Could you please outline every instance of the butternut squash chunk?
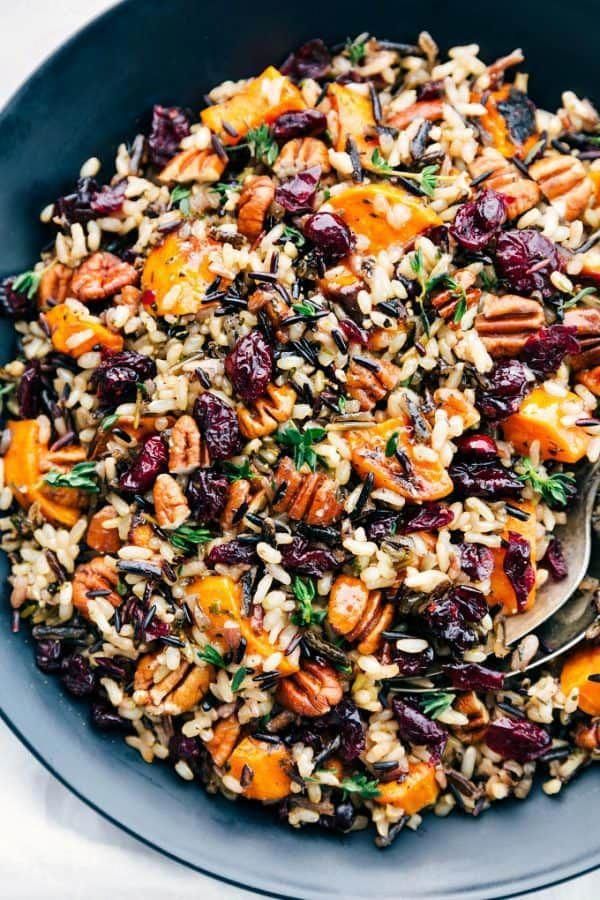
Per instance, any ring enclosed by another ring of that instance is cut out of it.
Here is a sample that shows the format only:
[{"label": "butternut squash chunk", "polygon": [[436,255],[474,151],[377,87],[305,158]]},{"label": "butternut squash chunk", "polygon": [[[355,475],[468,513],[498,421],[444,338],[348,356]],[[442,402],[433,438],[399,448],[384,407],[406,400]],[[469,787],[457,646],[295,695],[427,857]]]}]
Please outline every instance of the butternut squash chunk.
[{"label": "butternut squash chunk", "polygon": [[582,459],[586,454],[590,439],[583,429],[577,426],[566,426],[561,423],[563,402],[578,402],[579,398],[574,394],[569,392],[564,398],[554,396],[546,392],[542,386],[533,390],[522,402],[518,411],[506,419],[502,424],[504,438],[512,443],[517,453],[527,456],[533,441],[538,440],[540,444],[540,458],[545,461],[554,460],[569,463],[575,463]]},{"label": "butternut squash chunk", "polygon": [[405,245],[431,227],[440,224],[441,220],[435,212],[400,187],[385,183],[374,183],[367,185],[356,185],[348,187],[331,197],[328,203],[357,235],[367,238],[369,242],[368,251],[374,254],[393,245]]},{"label": "butternut squash chunk", "polygon": [[[352,464],[359,475],[364,479],[372,472],[374,479],[374,485],[378,488],[387,488],[415,502],[422,502],[439,499],[451,493],[453,485],[448,473],[440,461],[420,458],[420,448],[427,446],[413,442],[410,424],[407,417],[398,417],[383,422],[373,427],[348,433]],[[386,446],[394,434],[396,434],[396,447],[406,455],[407,465],[403,465],[394,453],[386,456]]]},{"label": "butternut squash chunk", "polygon": [[[486,113],[479,118],[480,125],[490,136],[492,146],[500,152],[503,156],[508,158],[516,155],[523,158],[535,144],[539,138],[539,134],[535,133],[528,137],[523,144],[517,143],[512,139],[505,119],[498,108],[498,104],[508,99],[512,88],[511,84],[505,84],[498,90],[489,93],[485,103]],[[472,102],[481,102],[482,98],[480,94],[473,94]]]},{"label": "butternut squash chunk", "polygon": [[[251,80],[242,91],[222,103],[208,107],[201,112],[202,123],[216,133],[225,145],[234,145],[240,142],[248,132],[264,123],[270,123],[286,112],[305,109],[306,105],[299,89],[273,66],[269,66],[257,77]],[[224,122],[229,126],[229,130],[224,128]]]},{"label": "butternut squash chunk", "polygon": [[[194,237],[182,238],[176,231],[170,235],[150,253],[145,263],[141,279],[142,291],[152,291],[151,304],[148,309],[160,315],[185,315],[203,312],[207,314],[216,304],[203,304],[206,290],[216,277],[210,270],[210,254],[218,245],[210,240],[202,241]],[[222,282],[223,287],[227,287],[227,282]]]},{"label": "butternut squash chunk", "polygon": [[435,777],[435,768],[430,764],[423,762],[410,764],[408,773],[405,779],[401,781],[390,781],[379,785],[380,794],[375,801],[380,804],[389,804],[402,808],[407,815],[413,815],[436,802],[440,789]]},{"label": "butternut squash chunk", "polygon": [[122,336],[108,329],[97,318],[77,312],[65,303],[52,307],[45,315],[46,322],[50,330],[52,343],[55,349],[76,359],[95,348],[100,347],[116,352],[122,351],[124,343]]},{"label": "butternut squash chunk", "polygon": [[[503,568],[506,551],[502,548],[494,548],[492,552],[494,557],[494,566],[491,576],[491,584],[488,602],[490,606],[501,605],[504,613],[509,616],[519,612],[515,591]],[[530,558],[535,572],[536,568],[536,503],[532,501],[514,502],[513,504],[529,514],[528,520],[523,521],[511,515],[508,516],[505,528],[502,533],[502,537],[506,539],[509,532],[516,532],[529,541],[531,552]],[[529,594],[523,611],[531,608],[535,602],[536,591],[535,583]]]},{"label": "butternut squash chunk", "polygon": [[228,762],[229,773],[240,782],[242,775],[252,778],[243,791],[243,795],[248,798],[265,802],[273,802],[283,799],[290,794],[291,780],[289,774],[292,764],[291,755],[283,743],[273,744],[258,740],[252,737],[247,737],[242,740],[233,751]]},{"label": "butternut squash chunk", "polygon": [[360,93],[347,86],[334,83],[329,86],[328,93],[332,108],[336,112],[335,122],[337,129],[334,146],[337,151],[346,151],[349,138],[354,141],[363,168],[372,170],[376,169],[371,160],[373,152],[379,145],[379,140],[370,97]]},{"label": "butternut squash chunk", "polygon": [[600,682],[588,680],[592,675],[600,676],[600,646],[588,646],[576,651],[568,657],[563,666],[561,674],[561,690],[567,696],[575,687],[579,688],[579,697],[578,704],[580,709],[592,716],[600,716]]}]

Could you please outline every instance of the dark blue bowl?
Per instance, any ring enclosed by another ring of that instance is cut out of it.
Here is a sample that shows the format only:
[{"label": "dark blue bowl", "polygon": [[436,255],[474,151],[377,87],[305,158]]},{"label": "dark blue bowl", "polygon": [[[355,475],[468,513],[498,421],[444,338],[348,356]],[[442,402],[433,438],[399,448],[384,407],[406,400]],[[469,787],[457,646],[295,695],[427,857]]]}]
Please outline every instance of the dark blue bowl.
[{"label": "dark blue bowl", "polygon": [[[203,92],[223,79],[249,76],[315,34],[336,42],[366,30],[391,39],[410,40],[425,27],[445,46],[478,41],[486,58],[493,59],[520,45],[526,50],[534,98],[556,108],[563,88],[592,94],[600,81],[597,7],[593,0],[573,0],[567,11],[560,0],[505,1],[501,4],[423,0],[416,4],[347,0],[246,3],[232,0],[223,8],[196,0],[131,0],[113,9],[70,40],[33,75],[0,116],[0,276],[30,268],[47,236],[38,223],[39,209],[71,186],[84,159],[97,154],[109,165],[118,143],[145,122],[154,101],[200,107]],[[505,802],[476,820],[456,815],[449,822],[430,816],[417,834],[405,833],[389,851],[377,851],[367,833],[341,838],[309,830],[298,832],[282,827],[267,813],[246,803],[231,804],[177,778],[165,765],[148,766],[122,741],[89,730],[87,709],[63,694],[57,682],[44,678],[34,666],[31,642],[23,635],[11,635],[7,602],[0,610],[0,707],[4,719],[41,762],[82,799],[120,827],[171,857],[219,878],[268,893],[297,897],[460,898],[505,896],[569,878],[600,865],[600,778],[591,769],[555,800],[536,791],[526,803]],[[9,322],[0,326],[0,354],[8,359],[13,344]]]}]

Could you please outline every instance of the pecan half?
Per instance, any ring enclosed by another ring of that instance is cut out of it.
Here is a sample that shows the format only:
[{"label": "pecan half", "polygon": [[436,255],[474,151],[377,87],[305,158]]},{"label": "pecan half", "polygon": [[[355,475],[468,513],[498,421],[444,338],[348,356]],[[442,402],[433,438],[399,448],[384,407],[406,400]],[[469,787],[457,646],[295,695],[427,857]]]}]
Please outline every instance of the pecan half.
[{"label": "pecan half", "polygon": [[589,751],[594,752],[600,751],[600,719],[588,725],[581,723],[577,726],[575,733],[575,742],[577,746]]},{"label": "pecan half", "polygon": [[169,458],[168,465],[169,471],[178,474],[188,474],[200,466],[201,458],[201,439],[199,430],[193,418],[188,415],[183,415],[175,422],[169,438]]},{"label": "pecan half", "polygon": [[587,174],[582,162],[573,156],[560,154],[552,157],[545,157],[532,164],[529,169],[531,175],[539,185],[544,195],[557,209],[566,221],[572,221],[580,217],[585,209],[593,192],[593,185]]},{"label": "pecan half", "polygon": [[[76,568],[73,581],[73,604],[83,615],[88,616],[88,601],[93,598],[93,592],[102,591],[102,599],[107,601],[115,608],[121,605],[122,599],[116,590],[119,578],[113,560],[108,557],[99,556],[86,563],[81,564]],[[92,591],[92,597],[89,596]]]},{"label": "pecan half", "polygon": [[211,666],[196,666],[183,660],[175,670],[170,670],[159,662],[159,657],[164,651],[160,650],[143,656],[139,659],[134,678],[135,701],[138,705],[148,707],[148,711],[154,714],[162,713],[176,715],[189,711],[194,708],[207,693],[214,670]]},{"label": "pecan half", "polygon": [[280,295],[275,291],[268,288],[260,288],[252,293],[248,299],[248,310],[252,313],[256,315],[260,310],[264,310],[268,318],[276,330],[276,336],[279,341],[283,343],[287,342],[288,338],[287,333],[283,330],[279,328],[280,322],[290,314],[290,308]]},{"label": "pecan half", "polygon": [[485,299],[481,314],[477,316],[474,323],[477,331],[490,355],[495,358],[512,357],[521,351],[530,336],[538,331],[545,323],[543,308],[537,301],[511,294],[498,297],[490,294]]},{"label": "pecan half", "polygon": [[454,290],[450,288],[443,290],[432,296],[431,301],[432,305],[436,310],[439,316],[445,320],[451,319],[454,315],[462,296],[466,295],[467,308],[477,303],[481,295],[481,291],[473,287],[476,277],[469,269],[457,271],[454,276],[455,280],[465,291],[465,295],[459,290]]},{"label": "pecan half", "polygon": [[165,184],[174,182],[181,183],[190,182],[209,183],[218,181],[224,171],[226,163],[215,153],[207,149],[201,150],[195,148],[179,152],[163,169],[158,176],[158,180]]},{"label": "pecan half", "polygon": [[274,170],[279,177],[283,177],[296,174],[314,166],[319,166],[323,175],[331,171],[327,147],[321,140],[310,137],[292,139],[284,144],[274,165]]},{"label": "pecan half", "polygon": [[357,624],[345,637],[348,642],[357,644],[357,650],[364,655],[371,655],[379,649],[382,632],[390,627],[394,614],[393,604],[383,603],[380,591],[371,591],[365,608]]},{"label": "pecan half", "polygon": [[275,187],[273,181],[267,176],[252,176],[246,180],[240,195],[238,206],[238,231],[250,240],[256,240],[263,230],[264,221],[275,195]]},{"label": "pecan half", "polygon": [[343,694],[342,684],[336,671],[330,666],[313,662],[306,662],[301,670],[292,676],[281,679],[277,691],[276,698],[278,703],[285,708],[299,715],[310,717],[319,717],[329,712],[331,708],[341,701]]},{"label": "pecan half", "polygon": [[93,254],[80,265],[74,272],[71,284],[72,295],[83,302],[104,299],[113,295],[126,286],[136,284],[139,276],[134,267],[123,261],[111,253],[104,251],[100,251]]},{"label": "pecan half", "polygon": [[490,719],[489,713],[483,702],[479,699],[474,691],[470,691],[458,695],[454,703],[454,709],[467,717],[470,722],[466,725],[453,727],[454,733],[458,739],[464,743],[469,744],[477,743],[483,738],[485,731]]},{"label": "pecan half", "polygon": [[74,271],[58,261],[47,267],[41,277],[38,290],[38,303],[41,308],[45,308],[50,300],[61,304],[65,299],[71,295],[71,283]]},{"label": "pecan half", "polygon": [[117,514],[115,510],[110,504],[100,509],[91,517],[86,534],[86,541],[89,547],[101,553],[116,553],[120,548],[122,543],[117,529],[115,526],[108,528],[103,524],[115,518]]},{"label": "pecan half", "polygon": [[222,767],[230,756],[237,742],[241,729],[235,714],[218,721],[213,728],[213,736],[210,740],[206,742],[206,748],[211,756],[215,766]]},{"label": "pecan half", "polygon": [[185,521],[190,515],[190,508],[181,487],[171,475],[161,473],[156,480],[153,489],[153,499],[157,524],[163,529],[175,529]]},{"label": "pecan half", "polygon": [[278,424],[286,421],[291,417],[296,399],[296,392],[287,385],[277,386],[272,384],[267,387],[266,396],[255,401],[251,406],[238,408],[237,412],[240,429],[243,435],[249,439],[266,436],[277,430]]},{"label": "pecan half", "polygon": [[275,476],[275,483],[278,488],[285,484],[283,495],[273,508],[279,512],[286,512],[290,519],[305,522],[310,525],[327,525],[341,516],[343,507],[338,497],[338,490],[335,481],[322,473],[313,472],[308,475],[298,472],[289,457],[284,457],[280,463]]},{"label": "pecan half", "polygon": [[580,345],[580,352],[571,358],[571,365],[575,371],[600,365],[600,310],[594,308],[578,307],[566,311],[563,324],[577,328],[577,339]]},{"label": "pecan half", "polygon": [[380,358],[376,360],[369,359],[376,371],[369,368],[357,360],[352,359],[347,371],[347,390],[351,397],[359,402],[361,411],[369,411],[391,391],[395,388],[399,377],[399,368],[389,361]]},{"label": "pecan half", "polygon": [[133,312],[137,312],[139,308],[142,291],[138,288],[132,285],[125,285],[122,289],[120,294],[115,298],[115,305],[121,305],[129,307]]},{"label": "pecan half", "polygon": [[540,190],[536,182],[525,177],[514,164],[509,161],[496,149],[488,147],[473,161],[469,168],[471,174],[475,179],[488,172],[492,173],[483,182],[482,187],[490,188],[502,194],[507,202],[507,214],[510,219],[517,218],[537,204],[540,198]]}]

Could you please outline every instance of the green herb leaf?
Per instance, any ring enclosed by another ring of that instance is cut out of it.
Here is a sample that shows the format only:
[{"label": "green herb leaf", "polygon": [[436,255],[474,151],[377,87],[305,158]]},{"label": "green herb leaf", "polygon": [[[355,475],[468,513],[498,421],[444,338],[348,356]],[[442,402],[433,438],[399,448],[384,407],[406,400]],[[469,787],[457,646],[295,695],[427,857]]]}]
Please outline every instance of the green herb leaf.
[{"label": "green herb leaf", "polygon": [[434,693],[421,701],[421,708],[424,714],[431,718],[435,719],[451,706],[457,696],[452,693],[448,693],[440,691]]},{"label": "green herb leaf", "polygon": [[364,59],[366,52],[366,39],[355,39],[353,42],[351,39],[347,39],[344,52],[353,65],[359,65]]},{"label": "green herb leaf", "polygon": [[550,505],[555,504],[566,506],[568,499],[572,496],[575,479],[574,474],[569,472],[557,472],[547,476],[541,474],[528,457],[522,457],[519,466],[521,470],[519,477],[522,481],[528,484],[541,495],[545,502]]},{"label": "green herb leaf", "polygon": [[320,624],[324,619],[326,615],[326,610],[317,610],[313,609],[313,601],[316,595],[316,589],[315,584],[312,578],[303,578],[295,576],[292,585],[292,590],[296,599],[296,611],[293,612],[291,618],[294,624],[301,626],[309,626],[312,624]]},{"label": "green herb leaf", "polygon": [[82,462],[75,464],[71,470],[65,473],[55,470],[48,472],[44,479],[45,482],[53,487],[62,488],[70,488],[82,490],[91,493],[98,493],[100,489],[97,482],[98,477],[95,466],[95,462]]},{"label": "green herb leaf", "polygon": [[213,536],[208,529],[198,527],[190,523],[184,523],[169,533],[169,539],[173,546],[187,554],[193,552],[196,546],[206,543],[212,540]]},{"label": "green herb leaf", "polygon": [[394,167],[390,166],[383,156],[381,154],[377,147],[373,152],[371,158],[371,162],[379,174],[395,174]]},{"label": "green herb leaf", "polygon": [[248,131],[246,137],[246,142],[252,156],[257,161],[269,166],[273,165],[279,153],[279,149],[270,129],[265,123],[257,128]]},{"label": "green herb leaf", "polygon": [[312,447],[313,443],[319,442],[325,437],[326,433],[325,429],[318,427],[309,427],[305,428],[304,432],[300,432],[294,424],[288,424],[285,428],[281,429],[275,436],[276,441],[282,445],[293,448],[293,457],[296,468],[300,469],[305,462],[313,472],[316,469],[318,458],[316,453]]},{"label": "green herb leaf", "polygon": [[227,478],[232,482],[254,478],[255,476],[251,469],[249,460],[244,460],[244,462],[240,464],[236,464],[229,462],[224,462],[223,465]]},{"label": "green herb leaf", "polygon": [[366,800],[374,799],[380,796],[379,783],[375,780],[369,780],[366,774],[361,773],[353,776],[344,778],[339,784],[346,794],[350,794],[354,793],[359,795],[361,799]]},{"label": "green herb leaf", "polygon": [[571,308],[575,306],[582,300],[587,296],[596,293],[597,289],[598,288],[590,286],[582,289],[568,300],[564,301],[562,305],[563,310]]},{"label": "green herb leaf", "polygon": [[345,414],[347,405],[347,398],[343,395],[338,396],[338,409],[340,414],[343,415]]},{"label": "green herb leaf", "polygon": [[459,324],[467,310],[467,301],[466,294],[463,288],[463,292],[459,299],[453,315],[453,322]]},{"label": "green herb leaf", "polygon": [[301,248],[306,244],[306,240],[303,234],[297,229],[289,225],[285,225],[282,234],[282,239],[289,241],[294,244],[297,248]]},{"label": "green herb leaf", "polygon": [[318,311],[318,307],[313,303],[309,300],[305,300],[301,302],[293,305],[293,309],[296,314],[304,316],[312,316]]},{"label": "green herb leaf", "polygon": [[218,194],[222,205],[228,201],[230,193],[237,192],[241,186],[239,183],[234,181],[229,183],[218,182],[209,188],[209,192]]},{"label": "green herb leaf", "polygon": [[397,449],[398,435],[397,431],[391,434],[386,443],[385,448],[385,453],[386,457],[393,457]]},{"label": "green herb leaf", "polygon": [[422,250],[420,248],[415,252],[414,252],[410,259],[410,265],[412,270],[418,278],[423,278],[424,272],[424,266]]},{"label": "green herb leaf", "polygon": [[114,413],[108,415],[101,420],[100,426],[103,431],[107,431],[118,421],[119,417],[118,413]]},{"label": "green herb leaf", "polygon": [[191,189],[183,185],[177,185],[172,191],[170,197],[170,202],[172,207],[178,207],[185,216],[189,216],[190,212],[190,205]]},{"label": "green herb leaf", "polygon": [[29,299],[33,299],[37,293],[41,277],[41,273],[34,272],[33,270],[28,270],[15,277],[12,284],[12,289],[18,293],[25,294]]},{"label": "green herb leaf", "polygon": [[422,191],[429,197],[433,196],[435,190],[438,184],[437,172],[439,167],[435,165],[425,167],[420,171],[419,185]]},{"label": "green herb leaf", "polygon": [[227,665],[221,653],[214,647],[210,644],[207,644],[202,651],[198,653],[199,658],[203,661],[218,668],[226,668]]},{"label": "green herb leaf", "polygon": [[247,667],[241,666],[234,674],[231,683],[231,689],[233,693],[236,693],[240,688],[249,670],[248,671]]}]

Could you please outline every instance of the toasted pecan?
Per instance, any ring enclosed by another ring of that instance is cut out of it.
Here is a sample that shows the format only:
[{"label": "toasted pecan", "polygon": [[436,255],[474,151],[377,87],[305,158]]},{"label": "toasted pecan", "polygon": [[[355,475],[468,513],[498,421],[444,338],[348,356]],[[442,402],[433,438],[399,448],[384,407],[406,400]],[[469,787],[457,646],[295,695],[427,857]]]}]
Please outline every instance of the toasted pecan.
[{"label": "toasted pecan", "polygon": [[454,278],[460,288],[456,289],[448,288],[437,293],[432,296],[431,301],[432,305],[436,310],[439,316],[445,320],[449,320],[453,317],[462,298],[466,300],[467,308],[477,303],[481,295],[481,291],[477,288],[473,287],[476,277],[468,268],[455,273]]},{"label": "toasted pecan", "polygon": [[260,310],[264,310],[269,320],[276,330],[276,336],[279,341],[285,343],[288,339],[285,331],[279,328],[281,323],[290,313],[290,308],[280,294],[268,287],[256,289],[248,298],[248,311],[256,315]]},{"label": "toasted pecan", "polygon": [[494,148],[486,147],[469,167],[470,174],[475,178],[479,178],[486,173],[490,173],[481,186],[492,189],[503,195],[507,203],[507,214],[510,219],[517,218],[537,204],[540,198],[540,190],[536,182],[524,176],[517,167]]},{"label": "toasted pecan", "polygon": [[115,294],[125,286],[137,284],[138,274],[134,267],[113,254],[106,251],[98,251],[86,259],[74,272],[71,284],[72,295],[83,302],[89,301],[102,300]]},{"label": "toasted pecan", "polygon": [[512,357],[520,352],[531,335],[536,333],[545,323],[543,308],[536,300],[509,294],[501,296],[488,295],[484,302],[481,314],[475,318],[475,327],[490,355],[495,358]]},{"label": "toasted pecan", "polygon": [[153,489],[153,499],[157,524],[162,528],[169,529],[174,529],[178,527],[190,516],[190,508],[183,492],[179,484],[171,475],[161,473],[155,481]]},{"label": "toasted pecan", "polygon": [[188,474],[201,464],[201,439],[199,430],[194,419],[188,415],[183,415],[175,422],[169,438],[169,459],[168,466],[170,472],[180,474]]},{"label": "toasted pecan", "polygon": [[143,656],[139,659],[134,678],[135,699],[138,705],[148,707],[153,714],[166,714],[177,715],[193,709],[207,693],[214,670],[211,666],[197,666],[182,660],[174,671],[160,664],[159,657],[164,651],[160,650]]},{"label": "toasted pecan", "polygon": [[279,177],[283,177],[296,174],[314,166],[319,166],[323,175],[331,170],[327,148],[323,141],[313,137],[305,137],[292,139],[284,144],[274,165],[274,170]]},{"label": "toasted pecan", "polygon": [[394,389],[398,381],[400,370],[392,363],[381,358],[376,360],[370,360],[377,371],[367,367],[357,360],[352,359],[347,371],[347,390],[351,397],[359,402],[361,411],[371,411],[376,404],[386,397],[389,392]]},{"label": "toasted pecan", "polygon": [[76,568],[73,581],[73,605],[84,615],[88,616],[88,603],[93,597],[93,592],[102,591],[101,597],[110,603],[115,608],[121,605],[122,599],[116,590],[118,582],[118,576],[114,562],[110,557],[99,556],[86,563],[81,564]]},{"label": "toasted pecan", "polygon": [[264,221],[275,195],[275,187],[273,181],[267,176],[250,176],[245,182],[241,192],[238,204],[238,231],[250,240],[256,240],[263,230]]},{"label": "toasted pecan", "polygon": [[575,733],[575,744],[581,748],[592,752],[596,752],[600,751],[600,719],[587,724],[582,722],[577,727]]},{"label": "toasted pecan", "polygon": [[59,262],[55,262],[46,268],[41,276],[37,294],[39,307],[44,308],[48,305],[49,301],[53,301],[57,303],[62,303],[65,299],[71,295],[71,284],[73,276],[73,270]]},{"label": "toasted pecan", "polygon": [[279,464],[274,480],[277,487],[286,486],[283,494],[274,507],[275,511],[286,512],[291,519],[313,525],[328,525],[341,515],[343,507],[339,499],[337,485],[332,479],[322,473],[313,472],[307,475],[298,471],[289,457],[284,457]]},{"label": "toasted pecan", "polygon": [[105,527],[105,523],[116,518],[117,513],[111,505],[106,505],[95,513],[91,518],[88,525],[86,536],[86,541],[89,547],[101,553],[116,553],[120,548],[122,543],[117,528],[113,526],[109,528]]},{"label": "toasted pecan", "polygon": [[337,672],[331,666],[312,662],[305,662],[302,669],[293,675],[282,679],[279,683],[276,696],[278,702],[285,708],[299,715],[310,717],[319,717],[329,712],[331,708],[339,703],[343,695],[343,688]]},{"label": "toasted pecan", "polygon": [[459,740],[467,744],[477,743],[482,739],[490,719],[489,713],[486,707],[473,690],[458,695],[453,705],[456,711],[463,714],[469,720],[468,724],[453,727],[454,733]]},{"label": "toasted pecan", "polygon": [[206,748],[211,756],[215,766],[219,767],[223,766],[231,754],[236,744],[240,734],[241,728],[235,714],[232,715],[218,721],[213,728],[213,737],[206,744]]},{"label": "toasted pecan", "polygon": [[581,217],[593,193],[593,184],[580,160],[568,154],[557,154],[556,156],[544,157],[532,164],[529,169],[531,176],[535,179],[544,195],[558,209],[560,214],[569,222]]},{"label": "toasted pecan", "polygon": [[226,163],[215,153],[207,149],[201,150],[193,148],[179,152],[163,169],[158,176],[158,180],[165,184],[176,182],[181,183],[192,182],[209,183],[218,181],[224,171]]},{"label": "toasted pecan", "polygon": [[580,307],[571,308],[565,313],[564,324],[576,328],[577,332],[576,336],[580,346],[580,352],[571,358],[571,365],[575,371],[600,365],[600,310],[590,307]]}]

